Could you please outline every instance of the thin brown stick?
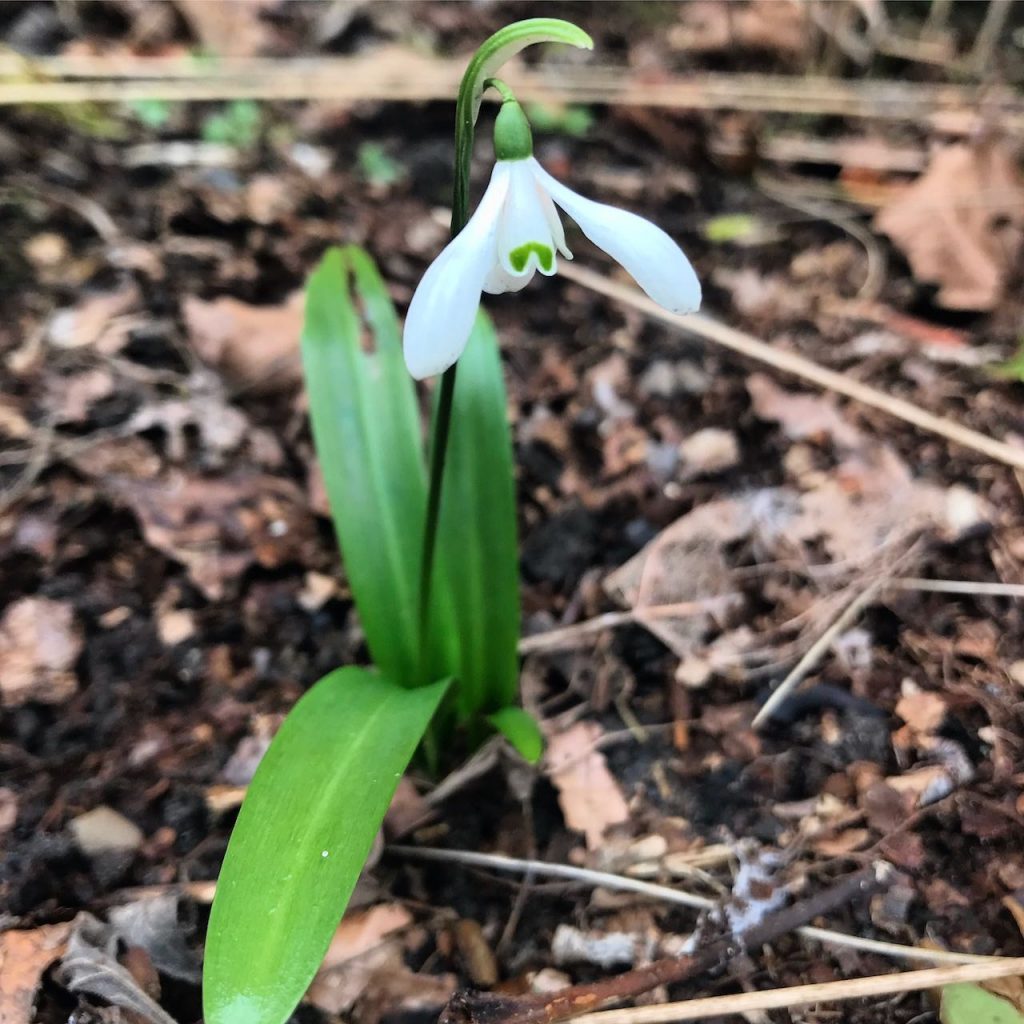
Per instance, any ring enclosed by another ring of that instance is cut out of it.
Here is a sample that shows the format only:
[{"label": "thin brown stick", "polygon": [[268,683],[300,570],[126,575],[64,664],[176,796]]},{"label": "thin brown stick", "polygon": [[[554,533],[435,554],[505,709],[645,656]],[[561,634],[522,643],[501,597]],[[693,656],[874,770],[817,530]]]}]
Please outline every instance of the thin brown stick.
[{"label": "thin brown stick", "polygon": [[667,619],[680,619],[714,612],[742,596],[737,593],[731,592],[693,601],[657,605],[641,606],[625,611],[608,612],[572,625],[551,630],[520,639],[518,649],[520,654],[536,653],[540,651],[559,650],[576,646],[592,633],[631,624],[643,625],[648,621]]},{"label": "thin brown stick", "polygon": [[898,578],[889,582],[888,587],[902,590],[975,596],[986,596],[1012,598],[1024,598],[1024,584],[959,580],[934,580],[918,578]]},{"label": "thin brown stick", "polygon": [[[633,892],[660,901],[702,910],[715,906],[715,901],[683,890],[612,873],[562,864],[469,851],[395,845],[388,845],[388,852],[415,859],[464,864],[473,867],[553,878],[616,890]],[[991,963],[998,958],[917,947],[863,938],[812,926],[798,928],[797,933],[803,938],[846,948],[852,948],[902,959],[944,964]]]},{"label": "thin brown stick", "polygon": [[750,723],[754,729],[760,728],[803,679],[818,663],[838,636],[852,624],[885,586],[886,580],[882,578],[875,581],[852,600],[843,611],[810,647],[769,697]]},{"label": "thin brown stick", "polygon": [[[13,58],[0,62],[0,71],[10,80],[0,82],[0,104],[99,102],[127,102],[136,100],[209,101],[246,98],[266,100],[321,100],[341,102],[453,100],[465,60],[428,58],[403,48],[386,47],[358,57],[305,60],[224,60],[214,67],[154,58],[115,62],[106,58]],[[515,63],[507,68],[506,80],[521,99],[554,102],[602,103],[698,110],[731,109],[760,112],[817,114],[908,121],[954,134],[972,134],[991,119],[1005,132],[1024,133],[1024,106],[1011,89],[882,81],[849,82],[825,77],[718,74],[672,77],[656,82],[639,80],[619,67],[594,65],[529,68]],[[61,76],[77,76],[77,81],[52,80]]]},{"label": "thin brown stick", "polygon": [[1000,958],[988,963],[945,967],[825,983],[803,985],[763,992],[752,992],[641,1007],[603,1011],[576,1017],[576,1024],[661,1024],[775,1009],[928,990],[951,984],[976,982],[1024,975],[1024,958]]},{"label": "thin brown stick", "polygon": [[673,984],[702,975],[720,973],[733,960],[747,951],[754,951],[793,931],[811,920],[885,888],[892,870],[887,865],[880,863],[846,878],[824,890],[768,915],[741,934],[728,933],[699,943],[693,954],[660,959],[633,970],[588,984],[575,985],[549,996],[510,998],[483,993],[457,992],[441,1015],[441,1024],[556,1024],[604,1006],[640,995],[662,985]]},{"label": "thin brown stick", "polygon": [[750,335],[701,314],[682,316],[669,313],[634,288],[610,280],[598,273],[564,262],[559,269],[560,274],[572,281],[624,304],[683,332],[708,341],[881,411],[1001,463],[1024,470],[1024,449],[995,439],[949,419],[935,415],[908,401],[894,397],[840,373],[828,369],[796,353],[776,349]]}]

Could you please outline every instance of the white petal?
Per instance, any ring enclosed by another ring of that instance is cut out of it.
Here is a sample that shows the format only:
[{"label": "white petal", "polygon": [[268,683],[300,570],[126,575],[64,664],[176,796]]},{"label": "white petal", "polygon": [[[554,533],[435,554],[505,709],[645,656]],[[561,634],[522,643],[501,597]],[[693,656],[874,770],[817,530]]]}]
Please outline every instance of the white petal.
[{"label": "white petal", "polygon": [[509,276],[531,278],[536,270],[549,277],[556,272],[556,243],[529,160],[508,161],[510,177],[509,189],[499,221],[497,238],[498,254],[502,266]]},{"label": "white petal", "polygon": [[509,274],[501,264],[496,260],[483,284],[483,291],[489,294],[496,295],[512,292],[517,292],[525,288],[533,276],[533,271],[521,275]]},{"label": "white petal", "polygon": [[415,291],[406,316],[403,343],[406,364],[413,378],[420,379],[443,372],[459,358],[468,340],[476,315],[484,282],[496,262],[496,236],[498,220],[508,189],[509,177],[506,164],[498,163],[479,205],[470,220],[456,238],[451,241],[428,268]]},{"label": "white petal", "polygon": [[637,215],[584,198],[563,185],[546,172],[534,158],[530,158],[531,168],[539,183],[559,206],[575,220],[588,238],[620,263],[655,302],[674,313],[689,313],[698,309],[701,301],[701,286],[689,261],[675,242],[660,228]]},{"label": "white petal", "polygon": [[563,257],[569,260],[573,260],[573,255],[566,245],[564,229],[560,216],[551,197],[534,177],[534,185],[539,195],[542,208],[550,230],[554,244]]}]

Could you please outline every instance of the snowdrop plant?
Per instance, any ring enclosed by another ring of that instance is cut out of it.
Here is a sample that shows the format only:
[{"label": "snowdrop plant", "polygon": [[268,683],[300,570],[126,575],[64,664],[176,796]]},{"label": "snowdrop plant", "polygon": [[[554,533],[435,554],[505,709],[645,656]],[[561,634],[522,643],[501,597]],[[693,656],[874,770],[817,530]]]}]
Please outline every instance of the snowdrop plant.
[{"label": "snowdrop plant", "polygon": [[[689,262],[664,231],[635,215],[585,199],[550,177],[533,157],[530,125],[512,93],[494,74],[508,58],[532,43],[551,42],[591,48],[589,36],[564,20],[534,19],[507,26],[484,43],[467,67],[456,106],[456,156],[451,241],[429,268],[413,295],[403,334],[386,288],[369,255],[354,246],[330,250],[309,280],[302,349],[313,434],[341,552],[373,668],[339,668],[313,685],[288,715],[255,773],[228,844],[211,913],[204,966],[204,1016],[207,1024],[284,1024],[317,971],[357,881],[399,780],[418,750],[426,770],[439,768],[442,750],[468,750],[490,731],[502,732],[528,761],[541,756],[541,738],[536,724],[517,706],[519,610],[513,464],[501,362],[494,330],[479,308],[481,294],[521,291],[536,274],[554,275],[559,257],[571,259],[556,206],[568,213],[588,237],[622,264],[655,301],[678,312],[697,308],[701,291]],[[475,125],[485,88],[494,86],[502,99],[494,134],[496,165],[476,212],[469,217],[468,183]],[[426,451],[413,380],[441,373]]]}]

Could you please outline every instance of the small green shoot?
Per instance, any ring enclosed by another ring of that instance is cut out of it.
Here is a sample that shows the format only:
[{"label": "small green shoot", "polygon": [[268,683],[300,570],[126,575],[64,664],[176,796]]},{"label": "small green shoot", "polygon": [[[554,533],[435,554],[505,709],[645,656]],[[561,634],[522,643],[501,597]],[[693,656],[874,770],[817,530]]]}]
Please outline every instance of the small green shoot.
[{"label": "small green shoot", "polygon": [[251,100],[233,100],[222,111],[208,115],[202,122],[201,133],[203,141],[227,145],[240,150],[252,149],[259,141],[263,126],[262,110],[259,104]]},{"label": "small green shoot", "polygon": [[375,142],[362,142],[357,149],[356,158],[361,176],[372,185],[380,187],[389,187],[405,179],[407,172],[405,167],[391,156],[383,145]]},{"label": "small green shoot", "polygon": [[567,105],[540,103],[536,102],[525,105],[526,113],[533,129],[540,134],[561,134],[576,138],[582,138],[588,135],[593,127],[594,116],[589,107],[571,104]]}]

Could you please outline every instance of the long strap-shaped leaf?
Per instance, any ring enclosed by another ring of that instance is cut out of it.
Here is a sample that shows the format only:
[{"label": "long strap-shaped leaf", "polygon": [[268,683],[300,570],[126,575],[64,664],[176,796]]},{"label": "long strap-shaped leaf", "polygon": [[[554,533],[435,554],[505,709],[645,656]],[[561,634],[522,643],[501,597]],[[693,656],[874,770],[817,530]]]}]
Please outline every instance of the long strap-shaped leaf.
[{"label": "long strap-shaped leaf", "polygon": [[[407,686],[423,683],[441,673],[421,677],[416,600],[425,499],[425,468],[414,388],[402,360],[399,326],[387,292],[371,260],[362,251],[351,247],[329,251],[309,280],[302,346],[303,359],[314,437],[347,573],[373,660],[385,674]],[[350,291],[350,270],[354,270],[356,291],[363,303],[370,329],[365,349],[363,328]]]},{"label": "long strap-shaped leaf", "polygon": [[241,809],[220,874],[208,929],[204,973],[205,1024],[280,1024],[288,1018],[314,976],[352,892],[398,782],[440,702],[448,682],[408,690],[360,668],[342,668],[323,678],[302,698],[288,716],[260,764]]},{"label": "long strap-shaped leaf", "polygon": [[520,614],[514,472],[503,374],[496,334],[489,319],[481,312],[460,362],[454,398],[453,423],[440,514],[437,582],[449,590],[461,651],[457,672],[461,684],[455,698],[461,712],[493,712],[514,702],[517,691],[518,673],[517,645],[520,628]]}]

